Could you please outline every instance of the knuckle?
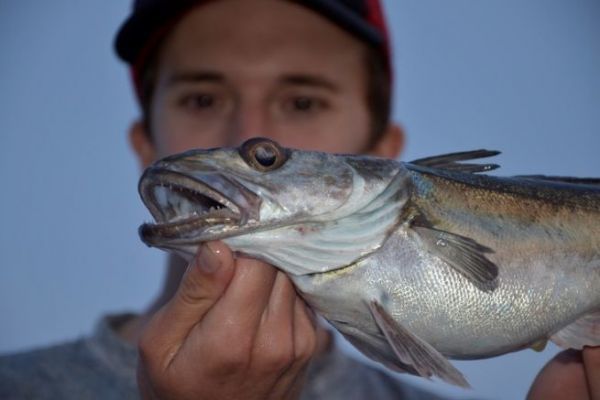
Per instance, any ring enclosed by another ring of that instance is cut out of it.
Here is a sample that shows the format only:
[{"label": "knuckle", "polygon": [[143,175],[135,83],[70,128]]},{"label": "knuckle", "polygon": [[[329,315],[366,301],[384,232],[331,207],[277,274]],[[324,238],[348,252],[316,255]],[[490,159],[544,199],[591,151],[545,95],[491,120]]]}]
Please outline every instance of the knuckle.
[{"label": "knuckle", "polygon": [[269,346],[265,348],[261,357],[262,361],[261,363],[264,367],[266,369],[270,371],[278,371],[290,367],[296,360],[293,343],[284,343],[282,344],[277,344]]},{"label": "knuckle", "polygon": [[208,299],[202,284],[199,280],[191,276],[185,278],[187,279],[183,279],[180,285],[178,292],[179,297],[183,303],[190,305],[196,305]]},{"label": "knuckle", "polygon": [[248,369],[251,362],[251,350],[249,345],[244,341],[240,341],[242,342],[224,343],[219,346],[221,349],[218,359],[214,366],[219,372],[230,373]]},{"label": "knuckle", "polygon": [[296,356],[300,361],[305,362],[311,359],[315,353],[317,348],[317,336],[315,330],[308,333],[301,335],[298,345],[296,347]]},{"label": "knuckle", "polygon": [[152,335],[146,331],[144,331],[139,339],[137,348],[139,357],[141,362],[145,364],[152,364],[153,359],[154,361],[155,354],[153,350],[155,349],[153,335]]}]

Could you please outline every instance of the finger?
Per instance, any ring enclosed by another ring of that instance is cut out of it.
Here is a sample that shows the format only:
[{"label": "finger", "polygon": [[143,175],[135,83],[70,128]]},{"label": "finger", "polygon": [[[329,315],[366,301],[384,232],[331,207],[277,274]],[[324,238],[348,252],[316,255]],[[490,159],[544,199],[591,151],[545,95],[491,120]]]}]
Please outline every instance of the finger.
[{"label": "finger", "polygon": [[237,337],[240,331],[250,334],[255,335],[268,302],[277,273],[275,268],[263,262],[254,259],[244,258],[237,258],[235,265],[235,273],[227,289],[219,303],[215,308],[214,313],[219,315],[220,326],[232,328]]},{"label": "finger", "polygon": [[270,294],[268,303],[264,309],[253,349],[255,364],[260,370],[271,371],[280,371],[288,367],[293,361],[294,356],[293,325],[294,306],[296,294],[292,284],[287,276],[282,272],[277,272],[273,286]]},{"label": "finger", "polygon": [[309,362],[315,351],[317,339],[316,338],[316,326],[307,306],[297,294],[294,298],[293,315],[293,348],[294,352],[291,363],[282,373],[272,391],[276,396],[273,398],[296,398],[301,391]]},{"label": "finger", "polygon": [[[261,346],[266,347],[282,347],[284,343],[289,347],[293,346],[293,315],[296,293],[293,285],[285,273],[278,271],[270,294],[268,303],[263,312],[260,328]],[[259,349],[263,351],[269,349]]]},{"label": "finger", "polygon": [[158,311],[149,323],[140,341],[140,356],[151,354],[160,359],[162,364],[170,362],[189,333],[221,296],[230,281],[233,274],[233,257],[227,246],[220,242],[209,242],[200,246],[198,253],[188,267],[174,296],[162,309]]},{"label": "finger", "polygon": [[594,400],[600,400],[600,347],[585,347],[582,351],[582,357],[589,390],[591,399]]},{"label": "finger", "polygon": [[298,295],[296,298],[294,310],[294,339],[295,357],[300,363],[304,363],[310,359],[315,352],[317,341],[317,328],[316,321],[312,312],[303,300]]},{"label": "finger", "polygon": [[265,309],[276,277],[277,270],[267,264],[257,260],[245,258],[237,258],[234,263],[234,274],[224,293],[206,315],[201,324],[196,326],[184,345],[186,349],[190,349],[190,353],[200,353],[204,354],[203,362],[210,367],[216,373],[224,373],[248,369],[252,361],[253,351],[258,330]]},{"label": "finger", "polygon": [[261,326],[264,333],[259,336],[260,342],[265,344],[255,349],[263,348],[261,358],[255,357],[262,362],[261,370],[273,372],[272,376],[275,380],[270,390],[272,398],[295,398],[302,388],[304,373],[313,350],[315,340],[315,328],[311,320],[304,303],[297,293],[290,279],[284,274],[279,272],[275,281],[267,309],[268,313]]},{"label": "finger", "polygon": [[293,314],[296,296],[297,296],[293,285],[290,279],[285,273],[278,271],[276,277],[269,299],[268,307],[266,308],[265,319],[274,320],[276,321],[280,319],[289,320],[290,324],[284,324],[285,326],[290,327],[292,320],[291,318]]},{"label": "finger", "polygon": [[248,369],[251,373],[250,379],[254,380],[257,385],[261,385],[263,391],[270,394],[270,398],[277,399],[281,398],[282,389],[278,389],[280,381],[294,361],[293,322],[293,314],[296,294],[292,284],[285,274],[277,271],[269,296],[268,301],[263,310],[257,330],[254,342],[251,348],[251,361]]},{"label": "finger", "polygon": [[289,375],[294,376],[298,374],[307,364],[316,351],[317,337],[317,325],[310,310],[301,297],[296,296],[294,301],[293,320],[293,347],[294,351],[293,358],[293,362],[289,369]]},{"label": "finger", "polygon": [[583,366],[581,352],[572,349],[563,351],[553,358],[540,372],[534,381],[527,396],[527,400],[554,400],[588,398],[587,394],[588,392],[585,374]]},{"label": "finger", "polygon": [[274,399],[297,399],[301,397],[302,391],[305,385],[307,372],[308,368],[308,364],[304,364],[300,370],[296,371],[292,374],[290,373],[291,378],[289,382],[284,385],[281,394],[276,392]]},{"label": "finger", "polygon": [[173,298],[165,307],[165,319],[161,322],[172,324],[169,330],[189,331],[208,311],[223,293],[232,278],[234,262],[232,253],[223,242],[209,242],[202,245],[193,261],[189,265]]}]

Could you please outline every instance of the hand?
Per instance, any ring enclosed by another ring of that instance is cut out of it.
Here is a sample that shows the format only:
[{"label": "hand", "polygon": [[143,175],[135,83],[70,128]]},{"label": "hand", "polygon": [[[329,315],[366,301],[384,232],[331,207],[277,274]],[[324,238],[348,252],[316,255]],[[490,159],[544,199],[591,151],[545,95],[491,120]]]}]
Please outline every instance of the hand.
[{"label": "hand", "polygon": [[286,275],[265,263],[247,258],[234,258],[227,246],[220,242],[211,242],[203,245],[183,276],[179,289],[171,300],[154,315],[142,334],[139,345],[138,385],[143,399],[290,399],[298,397],[302,388],[304,371],[316,347],[316,329],[312,315]]},{"label": "hand", "polygon": [[583,399],[600,400],[600,347],[584,347],[583,351],[569,350],[561,352],[546,365],[535,379],[528,395],[528,400],[542,399],[546,400],[561,399]]}]

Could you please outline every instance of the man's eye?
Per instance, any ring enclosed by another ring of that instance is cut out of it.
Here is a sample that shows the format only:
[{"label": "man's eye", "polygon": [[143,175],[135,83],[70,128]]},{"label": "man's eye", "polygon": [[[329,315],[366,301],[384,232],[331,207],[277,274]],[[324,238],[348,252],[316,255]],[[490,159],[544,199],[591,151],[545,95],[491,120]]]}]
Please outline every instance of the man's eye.
[{"label": "man's eye", "polygon": [[184,96],[181,100],[181,104],[187,108],[194,109],[204,109],[209,108],[214,106],[216,102],[215,96],[208,94],[194,94],[192,95]]},{"label": "man's eye", "polygon": [[318,99],[304,96],[294,97],[295,98],[290,99],[287,107],[292,111],[302,112],[305,113],[310,112],[314,112],[319,110],[325,108],[325,103]]},{"label": "man's eye", "polygon": [[300,97],[293,100],[293,104],[295,109],[301,111],[307,111],[313,109],[315,105],[313,99],[312,99],[305,97]]}]

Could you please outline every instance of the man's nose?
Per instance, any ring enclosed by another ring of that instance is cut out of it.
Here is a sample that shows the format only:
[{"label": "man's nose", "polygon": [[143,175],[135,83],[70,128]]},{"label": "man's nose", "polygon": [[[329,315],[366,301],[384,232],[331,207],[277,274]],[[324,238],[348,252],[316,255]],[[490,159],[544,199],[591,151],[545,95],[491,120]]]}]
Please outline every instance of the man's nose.
[{"label": "man's nose", "polygon": [[253,137],[269,137],[269,117],[267,108],[256,101],[255,103],[245,103],[239,104],[236,108],[228,134],[229,145],[236,146]]}]

